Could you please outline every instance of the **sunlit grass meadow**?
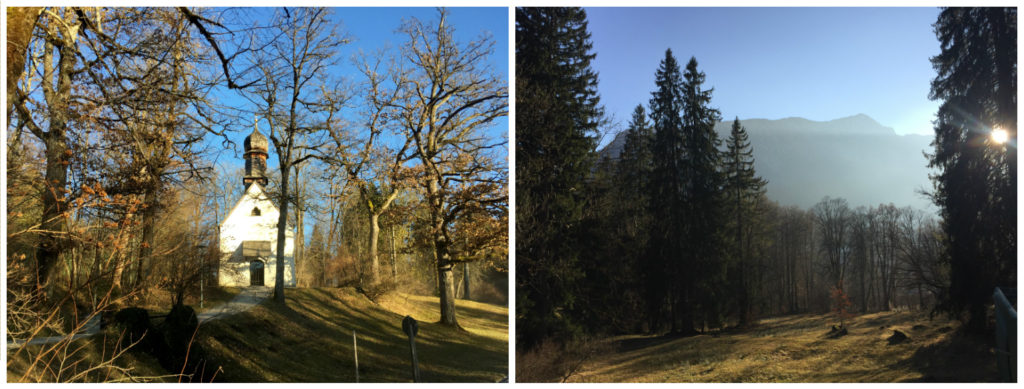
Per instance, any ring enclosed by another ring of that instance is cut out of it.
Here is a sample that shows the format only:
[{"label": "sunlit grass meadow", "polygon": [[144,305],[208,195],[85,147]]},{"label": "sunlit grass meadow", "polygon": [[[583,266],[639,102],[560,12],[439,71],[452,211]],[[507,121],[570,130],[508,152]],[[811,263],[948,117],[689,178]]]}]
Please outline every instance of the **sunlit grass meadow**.
[{"label": "sunlit grass meadow", "polygon": [[[597,354],[585,363],[580,372],[570,377],[569,382],[908,382],[929,381],[951,382],[994,381],[996,376],[994,355],[986,339],[968,338],[956,334],[959,326],[956,322],[938,318],[931,321],[926,313],[884,312],[855,317],[847,323],[849,334],[838,338],[827,338],[831,325],[839,323],[832,315],[799,315],[765,319],[753,328],[691,337],[620,336],[602,341],[607,352]],[[906,342],[892,344],[887,340],[897,329],[910,337]]]}]

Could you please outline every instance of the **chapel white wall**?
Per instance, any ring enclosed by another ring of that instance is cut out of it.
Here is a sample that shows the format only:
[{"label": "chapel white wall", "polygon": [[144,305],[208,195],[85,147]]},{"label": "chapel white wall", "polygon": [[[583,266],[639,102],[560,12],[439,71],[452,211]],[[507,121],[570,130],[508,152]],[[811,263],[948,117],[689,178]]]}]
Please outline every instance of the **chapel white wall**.
[{"label": "chapel white wall", "polygon": [[[264,285],[276,286],[276,273],[277,225],[279,212],[257,183],[252,184],[221,225],[220,236],[221,265],[218,274],[220,286],[248,286],[250,282],[249,271],[249,262],[243,260],[239,247],[244,240],[270,241],[272,254],[269,258],[264,258]],[[284,261],[285,267],[284,281],[286,286],[293,288],[296,284],[294,257],[294,231],[289,228],[285,233]],[[257,216],[250,216],[254,207],[259,207],[261,214]]]}]

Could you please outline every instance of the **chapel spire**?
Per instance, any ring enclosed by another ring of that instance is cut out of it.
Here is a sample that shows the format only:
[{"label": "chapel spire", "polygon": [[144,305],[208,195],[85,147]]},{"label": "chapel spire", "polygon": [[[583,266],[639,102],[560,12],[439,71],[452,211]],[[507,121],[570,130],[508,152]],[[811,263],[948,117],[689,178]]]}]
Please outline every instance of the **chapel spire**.
[{"label": "chapel spire", "polygon": [[266,163],[268,147],[268,142],[266,137],[258,131],[258,117],[254,117],[254,125],[253,132],[245,138],[244,143],[245,174],[243,178],[244,189],[248,189],[249,185],[254,182],[259,182],[262,186],[266,186],[268,182],[266,175]]}]

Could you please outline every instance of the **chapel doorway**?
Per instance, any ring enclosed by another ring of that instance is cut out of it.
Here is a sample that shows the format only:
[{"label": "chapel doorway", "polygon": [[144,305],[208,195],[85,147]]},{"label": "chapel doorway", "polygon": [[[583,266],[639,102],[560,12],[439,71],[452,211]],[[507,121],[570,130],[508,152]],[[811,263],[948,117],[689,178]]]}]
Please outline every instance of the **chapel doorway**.
[{"label": "chapel doorway", "polygon": [[250,286],[264,286],[264,265],[262,261],[256,260],[250,261]]}]

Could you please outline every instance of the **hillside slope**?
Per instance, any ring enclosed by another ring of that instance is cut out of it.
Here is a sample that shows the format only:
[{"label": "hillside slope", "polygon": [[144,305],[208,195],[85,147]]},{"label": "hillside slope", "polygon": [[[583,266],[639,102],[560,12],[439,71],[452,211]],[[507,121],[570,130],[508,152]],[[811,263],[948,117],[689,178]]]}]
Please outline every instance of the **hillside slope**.
[{"label": "hillside slope", "polygon": [[508,374],[508,309],[504,307],[461,300],[457,300],[457,314],[464,331],[437,325],[438,298],[396,294],[383,297],[379,306],[351,289],[298,289],[288,290],[286,307],[268,301],[250,311],[203,325],[200,331],[201,343],[213,360],[221,367],[216,381],[227,382],[356,382],[352,338],[355,330],[358,340],[359,382],[411,382],[408,341],[401,329],[401,321],[407,313],[419,321],[417,348],[422,380],[428,382],[495,382]]}]

